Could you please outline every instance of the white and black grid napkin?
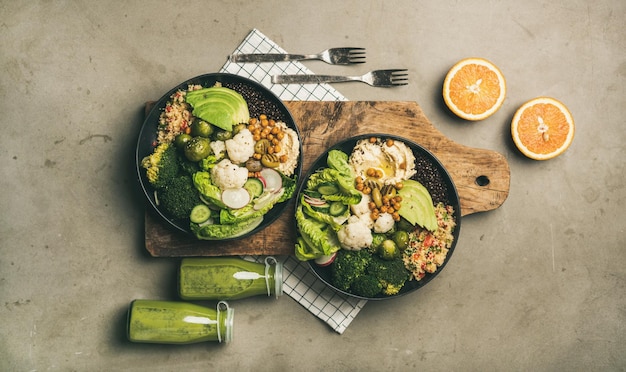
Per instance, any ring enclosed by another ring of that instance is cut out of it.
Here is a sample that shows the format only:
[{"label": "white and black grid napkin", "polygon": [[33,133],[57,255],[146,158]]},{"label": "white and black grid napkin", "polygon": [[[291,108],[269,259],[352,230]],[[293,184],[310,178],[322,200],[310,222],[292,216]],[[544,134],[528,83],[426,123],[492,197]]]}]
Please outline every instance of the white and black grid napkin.
[{"label": "white and black grid napkin", "polygon": [[[342,295],[329,288],[315,276],[306,263],[301,262],[293,256],[289,256],[284,260],[283,289],[284,293],[291,297],[314,315],[324,321],[340,334],[344,332],[348,326],[368,301],[360,300]],[[312,74],[313,72],[299,62],[253,63],[235,63],[228,61],[219,72],[235,74],[261,83],[284,101],[347,101],[345,97],[328,84],[311,84],[303,85],[297,84],[281,85],[271,84],[271,76],[279,74],[296,74],[301,73]],[[254,28],[232,53],[287,53],[282,48],[263,34]]]}]

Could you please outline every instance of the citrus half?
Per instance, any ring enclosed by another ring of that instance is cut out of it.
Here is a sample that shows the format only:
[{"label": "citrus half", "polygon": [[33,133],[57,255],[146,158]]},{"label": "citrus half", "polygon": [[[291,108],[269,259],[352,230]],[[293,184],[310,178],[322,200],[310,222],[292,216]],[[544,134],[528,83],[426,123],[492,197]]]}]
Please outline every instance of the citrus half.
[{"label": "citrus half", "polygon": [[521,152],[529,158],[537,160],[545,160],[553,158],[563,153],[570,145],[574,137],[575,127],[572,115],[566,106],[558,100],[548,97],[537,97],[523,104],[516,112],[512,120],[511,129],[513,141]]},{"label": "citrus half", "polygon": [[480,58],[467,58],[458,62],[450,69],[445,78],[443,86],[443,97],[446,104],[452,112],[463,119],[475,121],[484,119],[495,113],[503,104],[506,94],[506,85],[504,77],[500,70],[488,60]]}]

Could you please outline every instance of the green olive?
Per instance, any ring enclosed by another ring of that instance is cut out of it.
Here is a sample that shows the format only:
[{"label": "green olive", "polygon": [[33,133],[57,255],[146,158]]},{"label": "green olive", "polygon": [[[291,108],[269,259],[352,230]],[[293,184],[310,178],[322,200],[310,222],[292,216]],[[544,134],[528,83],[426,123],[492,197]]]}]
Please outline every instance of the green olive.
[{"label": "green olive", "polygon": [[193,138],[189,134],[185,134],[183,133],[176,136],[174,142],[175,146],[180,149],[184,149],[185,145]]},{"label": "green olive", "polygon": [[262,154],[266,154],[268,149],[271,145],[270,141],[267,139],[260,139],[260,140],[256,142],[254,147],[255,153]]},{"label": "green olive", "polygon": [[399,230],[394,233],[392,238],[400,250],[403,250],[407,248],[409,243],[409,235],[406,231],[400,230]]},{"label": "green olive", "polygon": [[245,165],[249,172],[258,172],[262,170],[263,168],[261,161],[251,158],[250,159],[246,161]]},{"label": "green olive", "polygon": [[371,192],[372,201],[375,203],[376,207],[380,208],[383,205],[381,192],[379,188],[373,188]]},{"label": "green olive", "polygon": [[280,161],[277,155],[273,154],[263,154],[261,158],[261,162],[263,166],[270,168],[275,168],[279,166],[280,165]]},{"label": "green olive", "polygon": [[189,140],[184,149],[185,156],[191,161],[199,161],[207,157],[211,152],[210,144],[210,140],[206,138],[202,137],[194,137]]},{"label": "green olive", "polygon": [[211,136],[212,135],[214,131],[214,126],[209,123],[205,121],[201,120],[195,120],[191,125],[191,134],[194,136],[198,136],[207,138]]},{"label": "green olive", "polygon": [[233,134],[233,132],[220,129],[214,133],[215,139],[221,141],[225,141],[232,138]]}]

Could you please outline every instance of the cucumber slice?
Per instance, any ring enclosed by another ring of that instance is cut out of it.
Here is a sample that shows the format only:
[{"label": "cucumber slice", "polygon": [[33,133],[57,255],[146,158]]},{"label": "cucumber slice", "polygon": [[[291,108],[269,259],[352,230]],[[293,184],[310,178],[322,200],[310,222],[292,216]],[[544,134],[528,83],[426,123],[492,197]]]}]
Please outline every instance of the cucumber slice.
[{"label": "cucumber slice", "polygon": [[336,201],[330,204],[329,211],[330,215],[335,216],[339,216],[343,214],[344,214],[348,207],[348,206],[340,202]]},{"label": "cucumber slice", "polygon": [[262,181],[256,178],[248,178],[243,187],[249,192],[252,198],[256,198],[262,194],[264,189]]},{"label": "cucumber slice", "polygon": [[210,218],[211,212],[208,206],[203,204],[200,204],[195,206],[192,210],[190,214],[190,218],[191,222],[200,224],[206,221]]},{"label": "cucumber slice", "polygon": [[323,195],[330,195],[335,194],[339,192],[339,189],[335,184],[331,183],[323,183],[318,186],[317,189],[318,192]]}]

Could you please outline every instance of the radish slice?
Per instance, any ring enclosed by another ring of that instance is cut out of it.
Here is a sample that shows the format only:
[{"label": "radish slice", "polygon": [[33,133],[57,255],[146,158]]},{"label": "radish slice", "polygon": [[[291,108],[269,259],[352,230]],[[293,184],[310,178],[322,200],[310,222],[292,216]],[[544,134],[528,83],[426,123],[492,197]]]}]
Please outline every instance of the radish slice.
[{"label": "radish slice", "polygon": [[319,266],[323,267],[328,266],[333,263],[337,255],[337,252],[335,252],[330,255],[325,255],[315,259],[315,263]]},{"label": "radish slice", "polygon": [[281,197],[285,190],[281,187],[280,189],[275,192],[273,191],[266,191],[260,196],[254,200],[253,210],[260,210],[264,208],[268,203],[275,203]]},{"label": "radish slice", "polygon": [[246,189],[242,188],[230,188],[223,191],[221,197],[224,204],[228,207],[234,209],[239,209],[245,206],[249,203],[251,199],[250,195]]},{"label": "radish slice", "polygon": [[305,194],[304,197],[304,201],[313,206],[319,207],[324,206],[327,204],[324,200],[317,198],[311,197]]},{"label": "radish slice", "polygon": [[260,173],[261,179],[267,189],[272,190],[279,190],[282,186],[282,178],[280,174],[276,170],[269,168],[263,168]]}]

